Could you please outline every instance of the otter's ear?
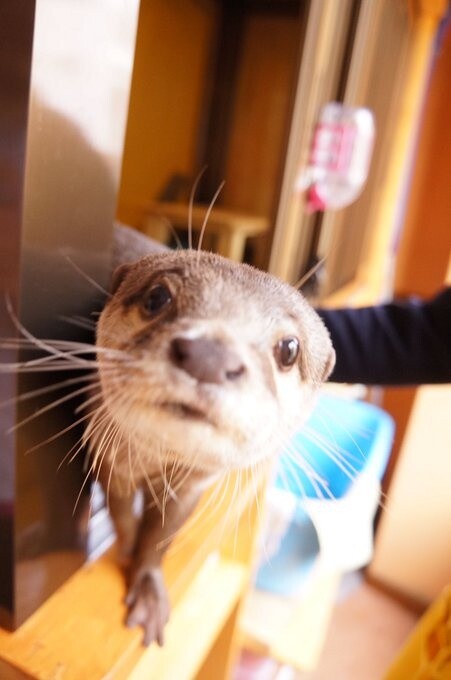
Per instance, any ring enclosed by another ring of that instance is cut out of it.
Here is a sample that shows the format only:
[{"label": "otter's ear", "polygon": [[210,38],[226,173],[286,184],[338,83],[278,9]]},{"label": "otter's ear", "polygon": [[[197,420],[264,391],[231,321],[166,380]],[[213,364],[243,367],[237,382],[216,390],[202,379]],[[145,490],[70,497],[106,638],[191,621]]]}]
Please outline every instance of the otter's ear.
[{"label": "otter's ear", "polygon": [[116,269],[113,273],[111,282],[110,291],[113,295],[115,293],[125,278],[130,269],[132,265],[130,264],[123,264],[116,268]]},{"label": "otter's ear", "polygon": [[336,359],[336,355],[335,350],[331,347],[325,363],[323,369],[323,373],[321,379],[324,383],[328,379],[332,372],[335,365]]}]

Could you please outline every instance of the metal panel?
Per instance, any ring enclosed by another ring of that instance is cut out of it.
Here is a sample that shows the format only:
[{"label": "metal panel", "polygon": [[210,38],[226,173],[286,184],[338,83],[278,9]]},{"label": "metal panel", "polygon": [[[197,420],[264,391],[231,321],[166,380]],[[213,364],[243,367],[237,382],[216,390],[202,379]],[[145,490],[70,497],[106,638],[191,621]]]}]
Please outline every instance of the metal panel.
[{"label": "metal panel", "polygon": [[[89,316],[102,297],[87,277],[105,285],[109,275],[111,238],[128,104],[139,0],[6,0],[0,7],[0,139],[2,182],[0,193],[0,284],[3,298],[7,292],[23,326],[37,337],[85,340],[91,336],[66,319],[78,315]],[[83,562],[89,513],[85,497],[75,506],[83,478],[81,458],[57,468],[80,434],[72,431],[25,455],[27,450],[71,424],[76,400],[66,402],[8,434],[4,432],[64,392],[52,392],[35,401],[24,400],[0,409],[0,608],[2,624],[17,626]],[[59,373],[42,376],[20,376],[18,390],[22,393],[64,377]],[[0,374],[0,400],[13,399],[17,393],[14,375]],[[13,322],[0,299],[0,337],[18,334]],[[17,351],[2,352],[1,361],[14,360]],[[70,262],[74,262],[87,276],[80,274]]]}]

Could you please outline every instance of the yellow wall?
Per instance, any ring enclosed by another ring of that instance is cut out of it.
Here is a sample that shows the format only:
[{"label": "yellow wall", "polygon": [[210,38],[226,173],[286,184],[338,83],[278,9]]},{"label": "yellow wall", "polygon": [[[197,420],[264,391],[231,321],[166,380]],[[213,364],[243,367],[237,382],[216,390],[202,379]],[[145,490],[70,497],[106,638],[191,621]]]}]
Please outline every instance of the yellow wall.
[{"label": "yellow wall", "polygon": [[436,597],[445,585],[451,583],[451,497],[450,490],[451,464],[451,430],[449,418],[451,399],[451,386],[427,386],[418,390],[387,501],[385,505],[385,513],[378,531],[375,557],[371,567],[371,576],[421,603],[428,603]]},{"label": "yellow wall", "polygon": [[[449,416],[451,397],[451,386],[414,389],[399,388],[385,391],[383,405],[397,420],[397,432],[392,467],[396,466],[389,488],[389,501],[378,531],[375,559],[370,568],[371,576],[419,601],[428,601],[438,594],[443,586],[451,581],[451,541],[448,529],[451,523],[451,495],[449,489],[451,474],[451,429]],[[400,295],[417,294],[423,297],[432,294],[442,286],[447,276],[450,284],[451,212],[451,130],[449,123],[451,100],[451,28],[449,25],[437,53],[425,103],[417,154],[415,160],[404,228],[400,245],[395,278],[395,294]]]},{"label": "yellow wall", "polygon": [[140,226],[143,208],[149,200],[155,199],[173,174],[181,173],[192,177],[195,172],[195,155],[201,107],[204,101],[204,89],[215,25],[215,3],[174,0],[142,0],[139,20],[136,52],[118,207],[118,218],[135,226]]}]

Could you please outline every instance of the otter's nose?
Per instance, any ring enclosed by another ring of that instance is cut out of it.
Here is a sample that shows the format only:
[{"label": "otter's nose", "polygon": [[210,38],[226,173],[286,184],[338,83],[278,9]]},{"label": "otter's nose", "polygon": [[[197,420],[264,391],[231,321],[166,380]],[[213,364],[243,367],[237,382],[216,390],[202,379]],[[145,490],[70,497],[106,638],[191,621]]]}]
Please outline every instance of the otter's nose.
[{"label": "otter's nose", "polygon": [[183,337],[177,337],[172,340],[170,352],[171,359],[174,364],[200,382],[221,384],[238,379],[245,373],[245,367],[241,359],[236,352],[219,340],[202,337],[192,339]]}]

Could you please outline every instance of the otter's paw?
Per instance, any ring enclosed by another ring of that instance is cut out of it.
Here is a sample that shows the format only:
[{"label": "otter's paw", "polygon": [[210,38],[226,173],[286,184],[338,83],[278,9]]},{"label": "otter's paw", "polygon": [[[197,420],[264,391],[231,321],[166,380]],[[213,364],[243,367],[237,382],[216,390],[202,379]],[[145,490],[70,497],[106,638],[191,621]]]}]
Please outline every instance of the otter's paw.
[{"label": "otter's paw", "polygon": [[164,641],[163,630],[169,618],[170,608],[168,597],[162,574],[160,569],[139,570],[133,577],[126,599],[129,609],[126,624],[129,628],[140,624],[144,630],[144,643],[147,647],[155,640],[161,647]]}]

